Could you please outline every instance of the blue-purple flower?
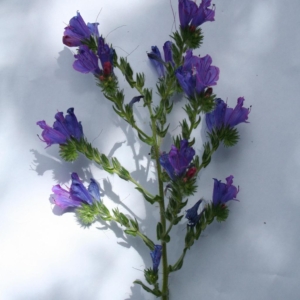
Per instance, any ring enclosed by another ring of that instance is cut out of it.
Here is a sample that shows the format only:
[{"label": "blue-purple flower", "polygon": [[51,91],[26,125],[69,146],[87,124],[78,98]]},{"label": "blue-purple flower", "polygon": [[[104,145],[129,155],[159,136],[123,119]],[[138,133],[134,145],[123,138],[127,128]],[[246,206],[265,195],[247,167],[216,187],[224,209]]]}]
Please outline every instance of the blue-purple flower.
[{"label": "blue-purple flower", "polygon": [[211,86],[216,85],[217,81],[219,78],[219,68],[211,65],[212,61],[211,56],[207,55],[201,58],[197,56],[193,56],[192,50],[188,50],[184,59],[184,64],[175,71],[175,74],[177,78],[179,83],[187,96],[193,98],[195,94],[199,94],[203,92],[207,87]]},{"label": "blue-purple flower", "polygon": [[202,0],[198,8],[197,4],[193,1],[187,0],[179,0],[179,12],[180,24],[182,28],[189,26],[196,28],[202,24],[207,21],[214,21],[215,11],[213,6],[213,9],[209,8],[211,4],[211,0]]},{"label": "blue-purple flower", "polygon": [[159,266],[162,254],[162,246],[160,245],[155,245],[155,249],[152,251],[150,253],[153,263],[153,270],[154,272],[158,272],[158,266]]},{"label": "blue-purple flower", "polygon": [[180,147],[179,149],[174,145],[171,146],[171,149],[169,153],[163,153],[160,157],[160,163],[161,165],[165,170],[171,179],[174,180],[178,177],[180,177],[185,174],[185,173],[191,162],[195,154],[195,150],[191,147],[189,147],[188,142],[187,140],[181,140],[180,143]]},{"label": "blue-purple flower", "polygon": [[69,21],[69,25],[65,28],[63,39],[63,43],[69,47],[73,47],[82,45],[83,41],[89,39],[91,35],[96,37],[96,39],[99,35],[98,28],[99,23],[89,23],[86,25],[85,21],[84,21],[79,12],[77,12],[77,16],[75,16]]},{"label": "blue-purple flower", "polygon": [[128,105],[131,107],[133,107],[133,104],[140,101],[141,98],[144,98],[144,96],[142,95],[138,96],[136,96],[132,98],[132,99],[129,103]]},{"label": "blue-purple flower", "polygon": [[72,182],[70,189],[70,191],[65,190],[59,185],[53,186],[52,190],[54,193],[54,203],[63,209],[73,207],[79,207],[83,204],[87,204],[91,205],[95,201],[100,201],[100,194],[99,187],[95,180],[91,177],[91,182],[87,190],[79,178],[78,174],[74,172],[71,174]]},{"label": "blue-purple flower", "polygon": [[80,45],[78,52],[74,57],[76,58],[75,62],[73,63],[73,67],[75,70],[85,74],[92,72],[95,75],[101,75],[101,71],[98,65],[98,59],[95,53],[91,50],[85,45]]},{"label": "blue-purple flower", "polygon": [[157,46],[153,46],[151,47],[152,51],[149,53],[147,53],[148,56],[151,62],[157,70],[159,77],[164,77],[165,75],[165,68],[164,63],[171,63],[174,67],[174,64],[172,52],[172,44],[170,41],[166,41],[168,42],[165,42],[163,48],[165,61],[163,60],[160,52]]},{"label": "blue-purple flower", "polygon": [[189,226],[194,227],[199,221],[204,210],[202,210],[198,215],[198,210],[200,205],[202,201],[203,200],[198,200],[194,206],[186,211],[186,216],[185,216],[188,220],[189,221],[188,224]]},{"label": "blue-purple flower", "polygon": [[104,39],[102,36],[98,38],[98,48],[97,53],[102,65],[104,75],[106,76],[111,74],[112,72],[114,53],[115,53],[113,48],[110,48],[108,44],[106,44]]},{"label": "blue-purple flower", "polygon": [[213,129],[219,129],[224,126],[224,127],[228,126],[231,128],[243,122],[247,123],[248,115],[251,109],[243,107],[244,97],[238,97],[237,104],[235,108],[228,108],[227,104],[223,100],[219,98],[215,100],[216,106],[215,104],[215,109],[211,112],[206,114],[206,122],[209,132],[212,132]]},{"label": "blue-purple flower", "polygon": [[213,205],[217,206],[217,205],[221,204],[225,205],[228,201],[233,200],[237,200],[236,197],[239,191],[239,188],[235,187],[233,184],[233,178],[234,178],[231,174],[230,176],[226,178],[226,183],[222,183],[221,180],[218,180],[214,178],[213,199]]},{"label": "blue-purple flower", "polygon": [[47,148],[53,144],[64,144],[72,137],[79,140],[83,137],[83,131],[82,127],[81,122],[78,122],[76,117],[74,113],[74,108],[69,108],[67,111],[68,115],[64,116],[62,112],[56,113],[55,118],[56,120],[53,125],[53,128],[47,125],[45,121],[38,121],[36,124],[40,126],[43,130],[41,136],[42,134],[43,139],[42,141],[47,143]]}]

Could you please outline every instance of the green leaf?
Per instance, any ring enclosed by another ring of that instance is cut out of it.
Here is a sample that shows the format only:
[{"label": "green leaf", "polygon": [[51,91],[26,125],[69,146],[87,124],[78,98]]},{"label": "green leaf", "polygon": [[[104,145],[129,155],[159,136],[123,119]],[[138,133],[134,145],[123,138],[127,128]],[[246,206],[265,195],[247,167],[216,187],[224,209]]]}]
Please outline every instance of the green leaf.
[{"label": "green leaf", "polygon": [[154,144],[153,138],[147,137],[146,137],[143,135],[139,133],[138,132],[138,136],[141,141],[151,146],[155,145]]},{"label": "green leaf", "polygon": [[135,280],[134,283],[141,285],[143,289],[150,293],[154,294],[155,296],[160,297],[162,294],[159,290],[155,289],[151,289],[144,284],[139,280]]},{"label": "green leaf", "polygon": [[173,266],[169,265],[169,272],[173,272],[178,270],[181,269],[181,268],[183,264],[184,259],[186,252],[187,248],[185,248],[182,254],[178,260]]},{"label": "green leaf", "polygon": [[182,137],[187,140],[190,138],[189,126],[185,118],[181,123],[180,121],[180,124],[182,128]]},{"label": "green leaf", "polygon": [[131,235],[135,237],[137,234],[137,232],[133,230],[127,229],[123,231],[125,232],[125,233],[129,235]]},{"label": "green leaf", "polygon": [[168,234],[164,236],[160,239],[163,241],[167,243],[171,242],[170,241],[170,237]]},{"label": "green leaf", "polygon": [[157,224],[156,231],[157,235],[157,239],[160,240],[163,232],[163,227],[161,223],[159,221]]},{"label": "green leaf", "polygon": [[181,216],[179,216],[176,218],[175,219],[173,222],[174,225],[177,225],[181,220],[183,216],[182,214]]},{"label": "green leaf", "polygon": [[147,201],[152,204],[156,202],[160,201],[160,197],[158,196],[152,197],[146,194],[144,190],[140,187],[135,187],[135,189],[136,189],[143,194],[143,195],[146,200]]},{"label": "green leaf", "polygon": [[146,236],[144,234],[142,238],[147,247],[152,251],[155,249],[155,244]]},{"label": "green leaf", "polygon": [[168,123],[168,125],[164,130],[160,130],[157,126],[157,133],[160,137],[164,138],[168,131],[170,123],[169,125]]},{"label": "green leaf", "polygon": [[185,237],[185,243],[187,248],[189,248],[193,245],[194,241],[194,236],[195,238],[193,230],[191,227],[187,226],[188,230]]},{"label": "green leaf", "polygon": [[139,230],[139,226],[137,220],[135,219],[136,220],[130,219],[130,222],[133,228],[137,230]]},{"label": "green leaf", "polygon": [[129,223],[129,221],[127,217],[122,213],[120,213],[119,216],[119,221],[123,226],[127,227]]}]

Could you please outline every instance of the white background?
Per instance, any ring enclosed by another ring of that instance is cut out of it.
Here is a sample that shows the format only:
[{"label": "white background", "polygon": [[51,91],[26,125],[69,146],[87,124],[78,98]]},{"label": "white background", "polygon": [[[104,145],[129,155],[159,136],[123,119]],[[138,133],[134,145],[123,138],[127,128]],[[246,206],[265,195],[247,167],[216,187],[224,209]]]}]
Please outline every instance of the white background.
[{"label": "white background", "polygon": [[[142,230],[155,240],[155,228],[158,217],[158,208],[145,202],[131,184],[109,175],[82,156],[74,164],[60,161],[57,144],[47,148],[36,136],[42,132],[35,122],[43,119],[52,126],[55,112],[74,107],[78,119],[82,121],[85,135],[104,154],[117,156],[134,177],[155,194],[156,185],[153,165],[148,156],[149,148],[141,144],[130,128],[112,112],[111,105],[102,95],[92,76],[79,73],[72,69],[74,49],[66,48],[61,41],[64,28],[78,9],[86,22],[95,22],[98,15],[99,31],[115,48],[120,56],[127,56],[135,71],[145,72],[148,86],[154,86],[157,76],[145,53],[155,44],[161,49],[175,25],[169,0],[86,1],[78,0],[60,1],[56,0],[40,1],[2,0],[0,15],[1,41],[0,62],[1,66],[0,153],[1,178],[0,225],[0,300],[44,299],[49,300],[103,299],[122,300],[152,300],[156,298],[132,283],[136,279],[143,279],[143,269],[152,265],[149,251],[140,240],[125,236],[115,224],[98,224],[85,230],[77,224],[73,213],[58,215],[50,201],[51,189],[54,184],[70,185],[70,173],[76,171],[86,184],[92,176],[100,183],[105,203],[110,207],[118,207],[122,212],[138,218]],[[190,199],[189,207],[202,197],[211,200],[214,177],[223,180],[232,173],[235,184],[240,186],[239,202],[231,201],[229,218],[224,224],[213,223],[188,252],[182,269],[170,276],[171,300],[193,299],[210,300],[298,300],[300,293],[299,231],[300,227],[300,177],[299,88],[300,76],[299,1],[260,0],[246,1],[236,0],[216,1],[216,22],[203,24],[204,44],[195,54],[212,56],[214,65],[220,67],[220,78],[214,92],[233,108],[238,97],[245,96],[245,107],[252,106],[248,124],[238,125],[241,138],[237,146],[227,149],[222,147],[214,154],[212,162],[199,176],[199,192]],[[185,220],[174,229],[169,250],[169,263],[174,263],[181,253],[185,231]],[[170,127],[172,135],[179,133],[178,122],[184,114],[181,109],[185,99],[175,101]],[[134,109],[138,123],[145,131],[149,130],[147,114],[140,103]],[[193,133],[198,139],[195,149],[200,155],[205,138],[205,127]],[[126,103],[136,94],[120,76],[120,83],[126,94]],[[176,0],[172,0],[177,29],[179,25]],[[171,135],[165,141],[165,150],[171,146]]]}]

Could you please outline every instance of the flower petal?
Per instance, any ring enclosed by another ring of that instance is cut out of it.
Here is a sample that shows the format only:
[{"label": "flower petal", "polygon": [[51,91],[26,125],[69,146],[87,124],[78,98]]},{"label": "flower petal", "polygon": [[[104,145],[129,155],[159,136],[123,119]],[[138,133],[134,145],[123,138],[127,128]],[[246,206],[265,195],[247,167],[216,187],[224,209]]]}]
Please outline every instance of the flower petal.
[{"label": "flower petal", "polygon": [[92,196],[84,186],[80,180],[78,174],[74,172],[74,173],[71,174],[72,182],[70,189],[70,193],[72,198],[75,200],[80,201],[84,201],[89,204],[91,205],[93,202]]}]

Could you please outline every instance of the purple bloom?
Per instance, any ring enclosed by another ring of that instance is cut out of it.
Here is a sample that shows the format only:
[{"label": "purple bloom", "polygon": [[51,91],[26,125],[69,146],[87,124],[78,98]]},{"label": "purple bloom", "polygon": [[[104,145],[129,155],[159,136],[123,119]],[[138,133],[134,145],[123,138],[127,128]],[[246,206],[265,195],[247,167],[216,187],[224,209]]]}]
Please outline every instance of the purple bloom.
[{"label": "purple bloom", "polygon": [[153,270],[154,272],[158,272],[158,266],[159,266],[162,254],[162,246],[160,245],[155,245],[155,249],[152,251],[150,253],[153,263]]},{"label": "purple bloom", "polygon": [[198,200],[195,205],[191,208],[186,211],[186,215],[185,217],[189,220],[188,225],[192,227],[196,225],[199,221],[204,210],[199,214],[198,213],[198,209],[202,201],[203,200]]},{"label": "purple bloom", "polygon": [[38,121],[36,124],[40,126],[43,130],[42,135],[43,139],[42,141],[46,142],[48,147],[54,144],[65,144],[70,137],[73,137],[79,140],[83,137],[83,131],[81,123],[77,121],[77,119],[74,113],[74,108],[68,108],[68,115],[64,116],[62,112],[56,113],[55,118],[56,120],[53,125],[53,128],[47,125],[45,121]]},{"label": "purple bloom", "polygon": [[190,25],[194,27],[197,27],[207,21],[214,21],[214,17],[215,13],[214,9],[210,9],[209,7],[211,4],[211,0],[202,0],[198,8],[197,4],[193,1],[187,0],[179,0],[179,15],[181,27],[184,28]]},{"label": "purple bloom", "polygon": [[90,34],[97,38],[99,37],[99,33],[98,28],[99,23],[98,22],[96,23],[87,23],[87,26],[90,32]]},{"label": "purple bloom", "polygon": [[47,125],[45,121],[38,121],[36,124],[40,126],[43,130],[42,134],[43,140],[41,139],[42,141],[47,143],[47,147],[51,146],[53,144],[62,144],[66,143],[67,139],[67,136],[56,130]]},{"label": "purple bloom", "polygon": [[141,96],[137,96],[133,98],[132,99],[129,103],[129,106],[132,107],[134,103],[139,102],[141,98],[144,98],[144,96],[140,95]]},{"label": "purple bloom", "polygon": [[194,97],[195,93],[199,94],[205,90],[209,86],[216,85],[216,83],[219,78],[219,68],[211,65],[212,61],[211,56],[207,55],[201,58],[197,56],[193,56],[192,50],[188,50],[184,59],[184,64],[175,71],[175,74],[181,86],[185,92],[189,97]]},{"label": "purple bloom", "polygon": [[206,114],[206,122],[209,132],[212,132],[213,129],[219,129],[223,126],[228,126],[231,128],[242,122],[247,122],[249,112],[250,114],[250,109],[243,107],[244,97],[238,97],[237,104],[235,108],[228,108],[227,104],[223,100],[219,98],[215,100],[216,105],[214,110],[211,112]]},{"label": "purple bloom", "polygon": [[151,62],[154,66],[156,69],[158,73],[159,77],[164,77],[165,73],[163,62],[160,51],[159,50],[157,46],[151,46],[152,52],[149,53],[148,56],[150,58]]},{"label": "purple bloom", "polygon": [[67,110],[68,116],[67,114],[65,118],[66,122],[66,125],[69,131],[70,135],[79,140],[83,137],[83,129],[81,123],[82,122],[78,122],[76,117],[74,113],[74,108],[70,108]]},{"label": "purple bloom", "polygon": [[165,61],[163,60],[160,52],[157,46],[153,46],[150,48],[153,50],[149,53],[147,53],[148,56],[152,63],[156,69],[158,73],[159,77],[164,77],[165,73],[165,65],[164,67],[165,62],[170,62],[174,67],[174,64],[172,52],[172,44],[170,41],[166,41],[168,42],[165,42],[163,48]]},{"label": "purple bloom", "polygon": [[53,124],[53,128],[61,133],[68,139],[70,138],[70,134],[66,120],[63,114],[63,112],[59,112],[55,114],[55,118],[56,120]]},{"label": "purple bloom", "polygon": [[[214,21],[215,11],[214,9],[208,9],[211,4],[211,0],[202,0],[201,4],[200,4],[198,9],[192,20],[191,25],[197,27],[207,21]],[[214,4],[213,7],[214,8]]]},{"label": "purple bloom", "polygon": [[176,179],[174,167],[171,164],[169,158],[169,154],[165,153],[161,154],[159,160],[160,164],[164,169],[172,180],[174,180]]},{"label": "purple bloom", "polygon": [[98,48],[97,53],[102,65],[102,66],[104,70],[107,66],[108,62],[109,62],[111,67],[113,66],[114,50],[113,48],[110,48],[108,44],[105,44],[105,41],[103,37],[99,37],[98,40]]},{"label": "purple bloom", "polygon": [[54,203],[63,209],[71,207],[80,207],[82,203],[80,200],[75,200],[71,197],[70,192],[64,189],[58,184],[58,185],[53,186],[52,191],[55,195],[54,196]]},{"label": "purple bloom", "polygon": [[91,183],[90,184],[89,183],[88,190],[90,194],[95,200],[100,201],[101,201],[100,198],[100,192],[99,187],[95,180],[92,178],[90,178]]},{"label": "purple bloom", "polygon": [[77,173],[71,173],[72,182],[70,191],[65,190],[59,185],[53,186],[52,190],[54,193],[54,203],[64,209],[71,207],[80,207],[83,203],[91,205],[94,201],[100,201],[100,193],[98,185],[95,180],[91,177],[91,182],[88,189],[85,188],[78,177]]},{"label": "purple bloom", "polygon": [[165,58],[165,62],[169,62],[174,66],[175,64],[173,59],[172,46],[173,45],[172,42],[168,41],[166,41],[163,46],[164,56]]},{"label": "purple bloom", "polygon": [[233,185],[232,185],[234,176],[230,175],[230,176],[226,178],[226,184],[221,182],[221,180],[218,180],[214,178],[213,200],[213,205],[215,205],[224,204],[230,200],[238,200],[236,199],[235,199],[239,191],[239,188],[237,188]]},{"label": "purple bloom", "polygon": [[78,71],[85,74],[92,72],[95,75],[100,75],[101,71],[98,65],[98,59],[94,52],[87,47],[89,46],[84,45],[80,45],[80,46],[78,50],[78,54],[77,54],[73,56],[77,59],[73,64],[73,68]]},{"label": "purple bloom", "polygon": [[181,177],[186,171],[186,170],[189,166],[195,154],[195,152],[193,148],[188,146],[188,141],[186,140],[181,140],[180,143],[180,149],[177,149],[175,145],[172,145],[169,154],[165,153],[163,153],[160,157],[160,162],[161,166],[165,169],[169,176],[172,180],[176,179],[176,177]]},{"label": "purple bloom", "polygon": [[77,12],[77,16],[75,16],[70,20],[69,24],[65,29],[63,39],[63,43],[69,47],[73,47],[82,45],[82,41],[89,39],[91,35],[93,35],[97,37],[99,36],[98,28],[97,27],[99,23],[89,23],[86,25],[85,21],[84,21],[79,12]]}]

